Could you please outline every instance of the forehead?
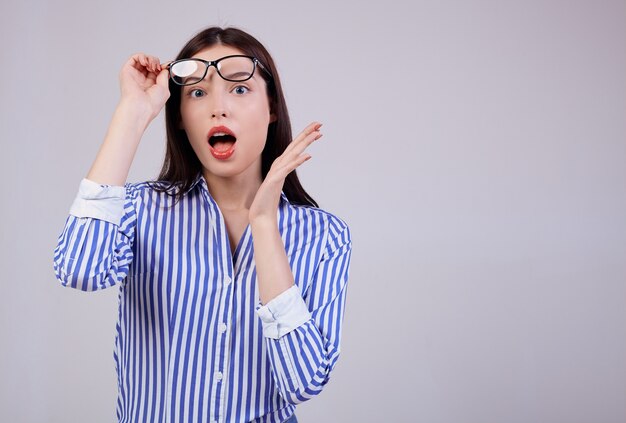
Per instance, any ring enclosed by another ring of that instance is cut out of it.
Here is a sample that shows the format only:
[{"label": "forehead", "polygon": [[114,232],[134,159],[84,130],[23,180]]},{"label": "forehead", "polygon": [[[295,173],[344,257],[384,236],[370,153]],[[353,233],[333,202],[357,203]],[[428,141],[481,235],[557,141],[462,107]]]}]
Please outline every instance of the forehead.
[{"label": "forehead", "polygon": [[231,55],[244,54],[242,51],[234,47],[222,45],[218,44],[201,50],[192,56],[194,58],[199,58],[204,60],[211,61],[216,60],[225,56]]}]

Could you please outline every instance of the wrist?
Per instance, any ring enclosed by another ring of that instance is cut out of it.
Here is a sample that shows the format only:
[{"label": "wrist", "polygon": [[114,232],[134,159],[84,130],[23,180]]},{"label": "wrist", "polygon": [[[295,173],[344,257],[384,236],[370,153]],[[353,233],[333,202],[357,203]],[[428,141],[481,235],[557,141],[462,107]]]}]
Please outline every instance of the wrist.
[{"label": "wrist", "polygon": [[270,230],[278,230],[278,224],[276,216],[272,216],[260,215],[262,216],[257,216],[249,219],[250,226],[253,232],[263,231]]},{"label": "wrist", "polygon": [[118,103],[114,114],[116,119],[125,122],[127,126],[134,126],[143,132],[154,118],[152,111],[149,106],[142,102],[128,97],[122,97]]}]

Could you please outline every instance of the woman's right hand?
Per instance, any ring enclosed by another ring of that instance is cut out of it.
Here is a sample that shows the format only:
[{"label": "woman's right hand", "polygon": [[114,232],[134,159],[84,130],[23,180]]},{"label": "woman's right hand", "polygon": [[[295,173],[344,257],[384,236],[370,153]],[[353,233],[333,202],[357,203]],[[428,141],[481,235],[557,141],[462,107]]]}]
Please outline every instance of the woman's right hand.
[{"label": "woman's right hand", "polygon": [[138,53],[131,56],[121,69],[120,74],[121,101],[130,102],[136,107],[138,112],[144,113],[148,114],[150,120],[154,119],[159,113],[165,104],[170,95],[168,85],[168,80],[169,74],[167,69],[162,67],[158,58],[141,53]]},{"label": "woman's right hand", "polygon": [[87,179],[102,184],[107,184],[117,186],[124,186],[135,154],[144,132],[148,125],[160,112],[170,95],[168,85],[168,69],[163,69],[156,57],[139,53],[130,57],[119,73],[121,93],[121,98],[116,108],[103,143],[88,174]]}]

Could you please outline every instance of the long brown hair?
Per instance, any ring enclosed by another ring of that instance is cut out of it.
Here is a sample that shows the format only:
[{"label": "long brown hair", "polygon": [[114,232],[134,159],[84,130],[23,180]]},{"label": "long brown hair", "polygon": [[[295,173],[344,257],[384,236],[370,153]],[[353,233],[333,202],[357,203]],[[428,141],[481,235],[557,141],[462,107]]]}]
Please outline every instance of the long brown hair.
[{"label": "long brown hair", "polygon": [[[277,70],[273,60],[263,45],[253,37],[240,29],[232,28],[209,27],[196,34],[182,49],[177,56],[176,60],[190,57],[202,50],[219,44],[236,48],[260,61],[270,73],[271,77],[264,72],[259,72],[266,82],[271,112],[276,116],[276,120],[269,124],[267,137],[262,156],[262,179],[266,176],[274,160],[281,155],[292,140],[291,123]],[[202,172],[202,165],[192,148],[185,131],[180,128],[181,115],[180,111],[181,95],[181,87],[170,80],[169,84],[170,96],[165,106],[165,115],[167,139],[165,159],[157,180],[166,182],[165,186],[153,184],[154,189],[174,195],[179,202]],[[291,203],[305,205],[318,206],[314,199],[304,190],[294,169],[285,179],[283,191]]]}]

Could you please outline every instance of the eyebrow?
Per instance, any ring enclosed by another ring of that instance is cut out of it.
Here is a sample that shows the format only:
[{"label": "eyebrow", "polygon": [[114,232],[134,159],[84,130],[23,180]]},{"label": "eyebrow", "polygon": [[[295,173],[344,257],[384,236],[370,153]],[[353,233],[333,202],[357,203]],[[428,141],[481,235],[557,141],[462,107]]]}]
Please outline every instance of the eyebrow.
[{"label": "eyebrow", "polygon": [[[212,78],[217,72],[215,71],[210,73],[209,79],[207,81],[207,76],[198,82],[194,84],[190,85],[186,85],[183,87],[183,91],[189,90],[196,86],[204,84],[205,85],[210,83]],[[256,73],[251,78],[247,80],[241,82],[249,83],[253,80],[256,85],[260,83]],[[225,82],[229,84],[235,84],[239,81],[227,81],[222,78],[218,74],[218,78]],[[246,72],[239,72],[227,76],[234,77],[241,74],[246,75]],[[262,77],[261,77],[260,81],[264,81]]]},{"label": "eyebrow", "polygon": [[[222,78],[218,75],[218,79],[219,78],[225,82],[230,84],[231,83],[245,82],[246,83],[253,81],[258,84],[260,82],[258,81],[256,73],[253,76],[245,81],[228,81]],[[200,81],[196,84],[212,82],[211,81],[213,77],[213,76],[218,73],[216,72],[212,72]],[[237,72],[237,73],[226,75],[227,77],[231,78],[236,77],[242,75],[248,75],[248,73],[246,72]],[[207,76],[209,76],[208,80],[207,81]],[[261,80],[263,80],[262,77]]]},{"label": "eyebrow", "polygon": [[[238,76],[246,76],[249,74],[246,72],[237,72],[233,74],[224,75],[229,78],[234,78]],[[239,82],[237,81],[228,81],[231,82]]]}]

